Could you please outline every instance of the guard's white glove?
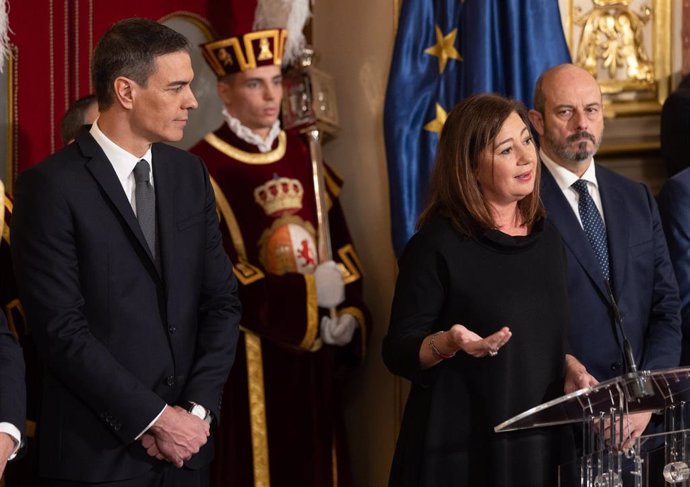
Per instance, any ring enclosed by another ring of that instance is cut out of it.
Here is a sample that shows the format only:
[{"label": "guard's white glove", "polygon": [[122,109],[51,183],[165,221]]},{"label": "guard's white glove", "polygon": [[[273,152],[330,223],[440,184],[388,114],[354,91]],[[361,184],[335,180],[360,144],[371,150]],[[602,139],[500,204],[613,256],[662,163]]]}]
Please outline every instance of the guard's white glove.
[{"label": "guard's white glove", "polygon": [[331,308],[336,306],[343,302],[345,298],[345,291],[343,277],[335,262],[330,260],[317,266],[314,273],[316,288],[318,306],[325,308]]},{"label": "guard's white glove", "polygon": [[321,331],[321,337],[324,342],[331,345],[343,346],[348,344],[352,339],[354,332],[357,327],[357,321],[355,317],[347,313],[344,313],[336,318],[332,318],[324,316],[321,321],[320,327]]}]

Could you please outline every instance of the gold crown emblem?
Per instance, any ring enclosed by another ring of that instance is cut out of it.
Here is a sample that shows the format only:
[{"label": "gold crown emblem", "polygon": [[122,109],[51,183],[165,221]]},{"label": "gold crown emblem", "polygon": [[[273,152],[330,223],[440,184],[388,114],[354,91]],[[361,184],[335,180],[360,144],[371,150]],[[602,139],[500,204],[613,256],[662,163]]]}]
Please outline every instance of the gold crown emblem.
[{"label": "gold crown emblem", "polygon": [[212,41],[201,45],[202,53],[205,59],[217,76],[221,78],[227,75],[267,65],[274,65],[281,66],[288,32],[284,29],[268,29],[266,30],[255,31],[229,38]]},{"label": "gold crown emblem", "polygon": [[302,202],[304,191],[302,184],[299,180],[285,177],[276,177],[253,190],[255,200],[264,210],[267,215],[272,216],[279,216],[285,213],[294,213],[298,211],[302,208]]}]

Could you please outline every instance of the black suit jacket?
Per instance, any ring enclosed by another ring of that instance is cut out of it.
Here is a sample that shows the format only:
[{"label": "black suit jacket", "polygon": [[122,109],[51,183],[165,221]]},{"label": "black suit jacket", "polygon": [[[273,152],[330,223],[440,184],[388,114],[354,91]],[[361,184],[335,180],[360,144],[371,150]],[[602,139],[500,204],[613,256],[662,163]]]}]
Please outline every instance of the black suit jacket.
[{"label": "black suit jacket", "polygon": [[671,177],[686,168],[690,167],[690,160],[688,156],[690,152],[690,110],[690,76],[686,76],[678,87],[665,101],[662,109],[660,131],[661,151],[666,164],[668,177]]},{"label": "black suit jacket", "polygon": [[21,349],[16,339],[9,330],[5,316],[0,309],[0,422],[7,422],[13,424],[23,435],[26,414],[25,366]]},{"label": "black suit jacket", "polygon": [[[16,187],[12,253],[20,294],[38,348],[47,368],[39,427],[40,476],[90,482],[130,478],[144,473],[155,464],[135,439],[166,405],[194,401],[207,407],[219,419],[221,394],[234,357],[240,311],[235,279],[221,241],[213,193],[205,166],[199,158],[164,144],[153,144],[152,151],[161,272],[157,271],[132,208],[108,159],[89,133],[83,131],[74,143],[19,176]],[[212,452],[206,447],[186,465],[196,467],[209,462]]]},{"label": "black suit jacket", "polygon": [[[621,314],[625,333],[630,342],[639,369],[661,369],[679,366],[681,348],[680,307],[677,286],[656,204],[649,191],[643,184],[634,182],[598,165],[596,170],[607,232],[613,293]],[[548,169],[542,165],[541,197],[550,222],[559,230],[566,247],[570,309],[569,341],[572,353],[583,362],[591,374],[601,381],[624,373],[620,332],[614,327],[605,281],[594,252],[572,209]]]}]

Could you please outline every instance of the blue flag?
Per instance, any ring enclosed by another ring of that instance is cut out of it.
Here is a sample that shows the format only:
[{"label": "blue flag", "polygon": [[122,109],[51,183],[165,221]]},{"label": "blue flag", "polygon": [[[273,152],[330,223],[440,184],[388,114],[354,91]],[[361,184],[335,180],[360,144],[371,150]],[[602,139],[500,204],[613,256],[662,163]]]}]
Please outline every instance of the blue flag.
[{"label": "blue flag", "polygon": [[543,71],[558,64],[571,61],[563,33],[557,0],[403,0],[385,102],[384,123],[389,179],[393,247],[398,256],[415,230],[416,220],[425,203],[426,191],[432,168],[439,135],[447,114],[462,98],[476,93],[493,92],[516,98],[531,106],[534,84]]}]

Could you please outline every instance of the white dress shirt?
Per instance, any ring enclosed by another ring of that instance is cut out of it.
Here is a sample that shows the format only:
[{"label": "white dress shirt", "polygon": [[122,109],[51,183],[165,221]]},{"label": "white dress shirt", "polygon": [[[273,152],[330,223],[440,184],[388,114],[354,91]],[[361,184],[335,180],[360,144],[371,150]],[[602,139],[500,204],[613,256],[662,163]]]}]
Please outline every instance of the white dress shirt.
[{"label": "white dress shirt", "polygon": [[604,224],[606,225],[596,174],[596,166],[591,158],[589,166],[582,176],[580,177],[570,171],[552,160],[540,149],[540,157],[566,198],[581,226],[582,224],[578,208],[579,194],[571,185],[580,179],[586,180],[588,190],[598,210]]},{"label": "white dress shirt", "polygon": [[153,166],[152,155],[150,147],[142,157],[138,157],[130,153],[116,144],[105,135],[98,127],[98,119],[91,126],[90,133],[104,152],[111,164],[136,215],[135,181],[133,172],[134,168],[139,161],[143,159],[149,163],[151,169],[150,178],[150,184],[154,187],[153,174]]}]

